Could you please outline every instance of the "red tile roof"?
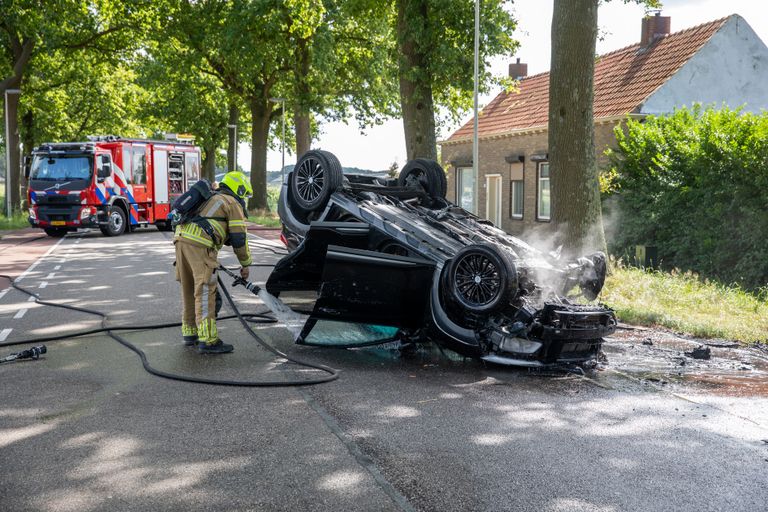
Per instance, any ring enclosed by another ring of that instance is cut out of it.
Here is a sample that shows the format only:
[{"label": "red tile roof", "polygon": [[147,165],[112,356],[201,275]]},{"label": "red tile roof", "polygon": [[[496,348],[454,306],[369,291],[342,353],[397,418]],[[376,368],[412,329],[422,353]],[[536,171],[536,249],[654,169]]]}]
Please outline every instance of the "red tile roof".
[{"label": "red tile roof", "polygon": [[[729,18],[727,17],[670,34],[656,41],[648,47],[643,47],[640,43],[599,56],[596,62],[594,76],[595,95],[594,100],[594,115],[596,119],[627,114],[637,110],[648,97],[678,70],[720,29]],[[502,92],[480,112],[478,131],[480,137],[496,135],[516,130],[546,126],[548,118],[549,72],[522,78],[517,91]],[[473,120],[471,119],[451,135],[446,142],[455,142],[471,139],[473,130]]]}]

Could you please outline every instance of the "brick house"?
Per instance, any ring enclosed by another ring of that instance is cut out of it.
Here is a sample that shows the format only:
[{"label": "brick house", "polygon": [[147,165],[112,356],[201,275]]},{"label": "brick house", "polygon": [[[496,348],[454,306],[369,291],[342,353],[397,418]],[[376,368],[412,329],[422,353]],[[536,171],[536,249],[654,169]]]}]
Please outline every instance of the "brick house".
[{"label": "brick house", "polygon": [[[670,18],[657,15],[643,18],[641,42],[600,56],[595,65],[594,96],[595,143],[598,167],[606,165],[605,150],[615,143],[614,128],[629,118],[642,119],[645,115],[667,113],[678,107],[695,103],[726,105],[756,112],[768,107],[768,49],[742,17],[734,15],[670,34]],[[548,223],[551,204],[557,197],[550,197],[547,155],[548,135],[547,131],[549,72],[526,77],[527,65],[518,63],[510,64],[510,76],[520,79],[518,91],[500,93],[479,114],[479,169],[475,177],[472,167],[472,119],[440,144],[442,161],[448,177],[448,198],[512,234],[545,227]]]}]

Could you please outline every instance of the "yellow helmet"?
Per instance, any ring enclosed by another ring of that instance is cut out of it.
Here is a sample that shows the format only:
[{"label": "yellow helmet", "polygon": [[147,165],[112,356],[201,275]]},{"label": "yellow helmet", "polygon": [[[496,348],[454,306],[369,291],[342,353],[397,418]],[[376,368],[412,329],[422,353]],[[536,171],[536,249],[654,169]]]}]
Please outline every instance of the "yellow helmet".
[{"label": "yellow helmet", "polygon": [[222,179],[220,184],[225,186],[239,197],[243,199],[249,197],[253,194],[253,190],[247,176],[243,173],[238,171],[229,171]]}]

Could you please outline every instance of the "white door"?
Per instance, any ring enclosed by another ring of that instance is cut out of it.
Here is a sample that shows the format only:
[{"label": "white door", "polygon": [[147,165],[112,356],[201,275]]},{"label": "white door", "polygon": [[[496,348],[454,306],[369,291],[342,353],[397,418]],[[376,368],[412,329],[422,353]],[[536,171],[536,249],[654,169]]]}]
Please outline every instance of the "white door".
[{"label": "white door", "polygon": [[497,174],[495,175],[486,175],[486,218],[495,224],[495,226],[500,227],[502,218],[501,214],[502,210],[502,176]]}]

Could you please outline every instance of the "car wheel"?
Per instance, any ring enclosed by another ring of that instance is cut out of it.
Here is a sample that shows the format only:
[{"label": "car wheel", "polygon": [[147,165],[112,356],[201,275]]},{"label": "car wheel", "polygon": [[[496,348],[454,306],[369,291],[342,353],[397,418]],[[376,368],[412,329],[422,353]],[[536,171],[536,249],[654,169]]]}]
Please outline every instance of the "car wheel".
[{"label": "car wheel", "polygon": [[125,214],[121,208],[113,205],[110,208],[108,212],[108,221],[106,225],[100,226],[100,229],[103,234],[107,236],[118,236],[122,234],[126,231],[126,218]]},{"label": "car wheel", "polygon": [[443,168],[435,161],[427,159],[416,159],[408,162],[401,171],[398,177],[398,185],[402,187],[422,187],[429,196],[445,199],[447,190],[447,180]]},{"label": "car wheel", "polygon": [[510,254],[503,250],[487,244],[477,244],[465,247],[458,252],[448,265],[445,283],[449,297],[466,311],[481,314],[495,311],[513,299],[517,291],[518,285],[517,270]]},{"label": "car wheel", "polygon": [[582,278],[580,284],[580,288],[585,298],[590,301],[596,299],[604,285],[607,272],[607,266],[606,257],[603,252],[596,252],[585,257],[592,262],[594,272],[586,272]]},{"label": "car wheel", "polygon": [[341,188],[343,176],[342,168],[337,158],[330,152],[318,150],[312,150],[307,152],[299,159],[292,173],[292,178],[290,184],[293,199],[297,206],[305,212],[312,212],[320,210],[325,207],[332,193]]},{"label": "car wheel", "polygon": [[55,228],[44,228],[45,233],[49,236],[51,237],[58,238],[65,236],[68,230],[67,229]]}]

